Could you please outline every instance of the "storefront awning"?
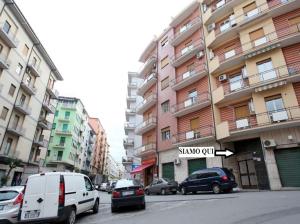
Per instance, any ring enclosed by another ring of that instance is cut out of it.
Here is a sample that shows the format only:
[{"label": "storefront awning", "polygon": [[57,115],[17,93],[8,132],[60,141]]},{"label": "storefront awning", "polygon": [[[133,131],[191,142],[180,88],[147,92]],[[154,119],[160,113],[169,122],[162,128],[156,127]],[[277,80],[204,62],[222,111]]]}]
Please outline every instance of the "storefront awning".
[{"label": "storefront awning", "polygon": [[142,172],[143,170],[149,167],[154,165],[154,163],[150,163],[148,164],[144,164],[137,167],[133,170],[132,169],[131,174],[134,174]]}]

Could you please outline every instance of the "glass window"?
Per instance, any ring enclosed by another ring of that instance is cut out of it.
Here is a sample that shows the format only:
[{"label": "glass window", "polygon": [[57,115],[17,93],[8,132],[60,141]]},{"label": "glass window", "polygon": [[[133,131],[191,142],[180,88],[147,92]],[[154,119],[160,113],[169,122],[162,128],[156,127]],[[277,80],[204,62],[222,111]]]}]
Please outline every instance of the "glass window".
[{"label": "glass window", "polygon": [[161,104],[162,112],[167,113],[165,112],[169,112],[169,101],[170,100],[166,101],[165,102]]},{"label": "glass window", "polygon": [[68,129],[68,124],[63,124],[63,131],[67,131]]},{"label": "glass window", "polygon": [[193,90],[188,93],[188,98],[192,99],[192,101],[196,100],[197,96],[197,90]]},{"label": "glass window", "polygon": [[59,115],[59,111],[55,111],[55,116],[58,116]]},{"label": "glass window", "polygon": [[24,56],[28,56],[27,55],[29,51],[29,47],[25,44],[23,48],[22,52]]},{"label": "glass window", "polygon": [[260,62],[257,63],[257,67],[259,74],[260,80],[263,81],[272,79],[276,78],[276,73],[273,68],[273,65],[271,59],[270,59]]},{"label": "glass window", "polygon": [[2,110],[0,117],[2,120],[6,120],[7,115],[9,110],[7,107],[3,107]]},{"label": "glass window", "polygon": [[65,111],[65,118],[67,118],[67,120],[70,116],[70,111]]},{"label": "glass window", "polygon": [[167,77],[161,81],[161,90],[162,90],[168,87],[169,85],[169,77]]},{"label": "glass window", "polygon": [[243,87],[243,78],[241,74],[237,74],[239,75],[236,75],[232,77],[230,77],[230,90],[233,91],[240,89]]},{"label": "glass window", "polygon": [[57,158],[58,161],[61,161],[63,156],[63,151],[58,151]]},{"label": "glass window", "polygon": [[93,186],[90,181],[87,177],[84,177],[85,185],[87,191],[92,191],[93,190]]},{"label": "glass window", "polygon": [[50,152],[52,151],[48,150],[47,151],[47,156],[49,157],[50,156]]},{"label": "glass window", "polygon": [[65,137],[61,137],[60,140],[60,145],[64,146],[63,145],[65,144],[66,138]]},{"label": "glass window", "polygon": [[197,175],[199,174],[193,174],[187,179],[191,180],[193,180],[197,179]]},{"label": "glass window", "polygon": [[3,30],[8,34],[11,28],[11,26],[9,22],[7,21],[6,20],[3,26]]},{"label": "glass window", "polygon": [[161,60],[161,69],[165,67],[169,64],[169,59],[167,55],[166,57]]},{"label": "glass window", "polygon": [[6,143],[4,150],[4,154],[7,155],[9,154],[12,144],[13,140],[12,138],[7,138]]},{"label": "glass window", "polygon": [[23,67],[20,63],[17,65],[16,72],[19,76],[20,75],[23,68]]},{"label": "glass window", "polygon": [[169,127],[165,128],[161,130],[162,140],[164,141],[165,140],[169,140],[171,138],[170,131]]},{"label": "glass window", "polygon": [[161,46],[163,47],[167,45],[168,43],[168,36],[164,38],[161,42]]},{"label": "glass window", "polygon": [[277,98],[276,98],[269,100],[267,100],[266,103],[267,111],[269,112],[276,111],[284,109],[284,106],[283,101],[281,97]]},{"label": "glass window", "polygon": [[11,84],[10,88],[8,93],[9,93],[10,96],[13,96],[15,92],[16,88],[16,86],[12,84]]}]

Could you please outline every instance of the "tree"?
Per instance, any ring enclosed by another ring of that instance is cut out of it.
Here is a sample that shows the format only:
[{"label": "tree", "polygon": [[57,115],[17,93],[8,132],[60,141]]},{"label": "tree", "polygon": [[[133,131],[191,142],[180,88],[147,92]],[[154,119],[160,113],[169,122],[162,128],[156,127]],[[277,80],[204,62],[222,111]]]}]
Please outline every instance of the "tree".
[{"label": "tree", "polygon": [[20,159],[14,158],[7,158],[6,164],[7,163],[9,165],[9,169],[6,175],[1,178],[1,184],[2,186],[7,184],[7,183],[9,179],[10,174],[12,170],[21,165],[22,161]]}]

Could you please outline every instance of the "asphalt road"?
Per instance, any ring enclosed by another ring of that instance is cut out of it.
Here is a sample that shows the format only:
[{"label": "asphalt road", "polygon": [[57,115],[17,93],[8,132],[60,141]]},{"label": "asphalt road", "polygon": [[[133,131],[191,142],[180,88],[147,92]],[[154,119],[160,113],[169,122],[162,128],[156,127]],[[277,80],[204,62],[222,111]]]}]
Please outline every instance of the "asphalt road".
[{"label": "asphalt road", "polygon": [[190,195],[146,196],[146,210],[140,210],[132,208],[122,210],[121,212],[112,214],[110,210],[110,197],[107,193],[101,192],[101,201],[99,213],[95,215],[88,213],[80,215],[77,219],[77,224],[96,224],[100,223],[109,224],[170,224],[168,223],[177,224],[207,224],[248,224],[252,223],[277,224],[294,224],[299,223],[300,217],[300,191],[265,191],[263,192],[239,192],[228,194],[221,194],[217,195],[205,193],[205,194]]}]

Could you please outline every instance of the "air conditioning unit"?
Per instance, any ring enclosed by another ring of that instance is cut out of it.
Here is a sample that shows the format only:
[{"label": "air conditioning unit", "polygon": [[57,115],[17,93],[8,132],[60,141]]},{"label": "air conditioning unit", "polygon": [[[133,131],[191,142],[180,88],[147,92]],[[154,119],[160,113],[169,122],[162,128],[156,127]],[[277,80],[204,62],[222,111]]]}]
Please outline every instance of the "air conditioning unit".
[{"label": "air conditioning unit", "polygon": [[264,140],[263,143],[264,148],[272,148],[276,147],[276,143],[274,139],[266,139],[268,140]]},{"label": "air conditioning unit", "polygon": [[178,158],[177,157],[174,161],[175,166],[176,165],[180,165],[181,164],[181,160]]},{"label": "air conditioning unit", "polygon": [[211,23],[213,24],[209,24],[207,28],[209,33],[211,31],[214,29],[215,29],[215,23]]},{"label": "air conditioning unit", "polygon": [[227,80],[227,75],[225,74],[223,74],[219,76],[219,81],[221,82]]},{"label": "air conditioning unit", "polygon": [[203,51],[199,51],[201,52],[198,52],[196,56],[198,60],[199,59],[202,58],[204,56],[204,52]]}]

